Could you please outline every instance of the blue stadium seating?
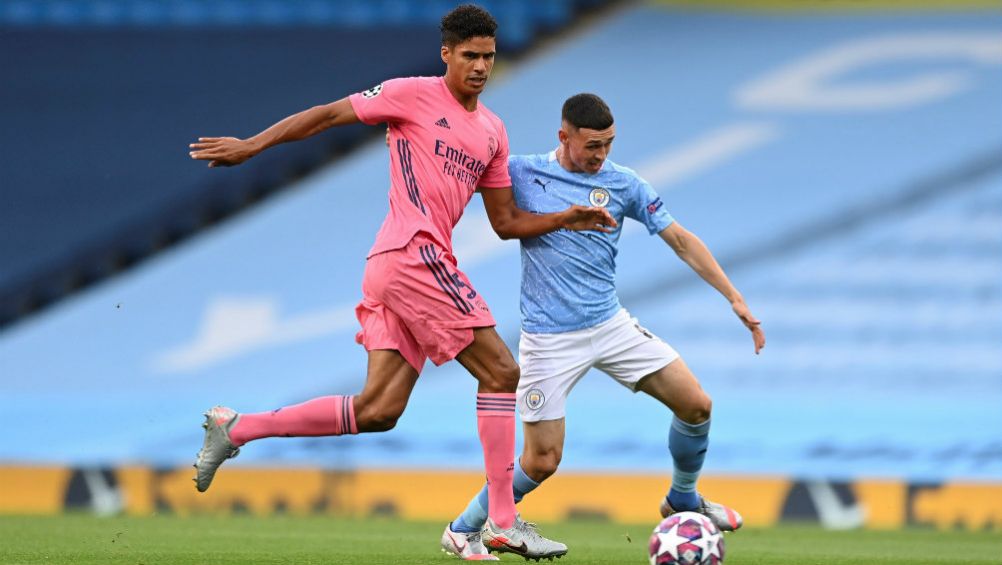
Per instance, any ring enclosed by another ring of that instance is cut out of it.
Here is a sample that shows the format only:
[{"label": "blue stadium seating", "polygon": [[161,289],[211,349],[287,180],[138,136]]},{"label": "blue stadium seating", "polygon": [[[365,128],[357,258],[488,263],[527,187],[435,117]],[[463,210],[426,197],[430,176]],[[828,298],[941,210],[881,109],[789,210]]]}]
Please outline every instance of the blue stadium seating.
[{"label": "blue stadium seating", "polygon": [[[381,26],[437,26],[442,14],[461,2],[449,0],[417,1],[397,0],[62,0],[8,0],[0,5],[0,24],[19,27],[142,27],[146,28],[193,27],[357,27],[370,29]],[[528,44],[536,28],[555,28],[568,22],[576,7],[594,5],[596,1],[566,0],[486,0],[479,4],[490,10],[499,22],[499,39],[507,50],[520,50]]]},{"label": "blue stadium seating", "polygon": [[[623,302],[643,323],[678,348],[714,398],[714,428],[707,469],[715,473],[768,473],[808,478],[891,477],[933,481],[956,477],[997,480],[1002,473],[1002,260],[1002,131],[997,101],[1002,99],[1002,74],[995,59],[954,54],[919,60],[890,58],[838,76],[826,86],[887,85],[942,71],[963,79],[963,88],[939,92],[935,98],[877,108],[802,108],[744,105],[749,86],[789,69],[892,39],[899,48],[913,38],[949,33],[954,45],[996,45],[1002,24],[998,15],[951,13],[931,15],[769,15],[677,12],[638,5],[516,66],[492,85],[485,101],[506,120],[515,152],[544,152],[554,147],[560,103],[575,91],[595,91],[608,100],[616,115],[618,136],[613,158],[649,178],[675,217],[709,243],[764,324],[770,342],[760,358],[724,300],[676,260],[662,242],[636,226],[624,230],[618,277]],[[386,148],[375,140],[342,162],[303,179],[272,201],[0,334],[0,395],[8,401],[0,426],[24,430],[0,444],[2,460],[94,464],[128,461],[167,465],[186,463],[200,440],[199,413],[219,401],[243,410],[265,410],[322,394],[356,392],[364,379],[365,357],[352,338],[364,256],[386,209]],[[397,429],[371,437],[269,441],[249,446],[235,463],[307,462],[333,467],[479,467],[479,449],[473,428],[475,383],[457,364],[427,368]],[[575,389],[569,408],[565,469],[662,471],[668,468],[666,412],[649,399],[633,397],[600,374],[592,374]],[[490,304],[503,334],[514,346],[518,324],[518,244],[496,240],[475,198],[458,228],[455,255]],[[23,428],[43,406],[48,425]]]},{"label": "blue stadium seating", "polygon": [[[207,178],[186,159],[185,148],[197,135],[250,135],[283,116],[368,87],[388,77],[440,73],[442,64],[436,58],[439,20],[457,1],[356,0],[248,1],[222,0],[13,0],[0,3],[0,49],[14,81],[0,92],[0,114],[6,127],[0,132],[0,152],[7,156],[4,168],[5,206],[0,207],[0,222],[6,235],[0,241],[0,326],[122,269],[257,200],[364,139],[364,128],[348,128],[290,147],[284,147],[247,166]],[[589,3],[576,0],[548,0],[544,2],[487,2],[500,21],[500,47],[508,57],[526,47],[532,37],[566,24],[576,9]],[[365,57],[344,56],[364,49]]]}]

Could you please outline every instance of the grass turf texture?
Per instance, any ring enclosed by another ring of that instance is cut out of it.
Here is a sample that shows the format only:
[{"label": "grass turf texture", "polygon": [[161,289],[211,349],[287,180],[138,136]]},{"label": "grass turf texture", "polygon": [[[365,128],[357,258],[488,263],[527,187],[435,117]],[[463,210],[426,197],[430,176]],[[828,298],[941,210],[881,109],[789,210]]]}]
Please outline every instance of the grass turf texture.
[{"label": "grass turf texture", "polygon": [[[438,541],[445,524],[408,522],[388,519],[372,519],[216,517],[181,518],[170,516],[143,518],[97,518],[85,514],[50,517],[0,517],[0,565],[69,564],[177,565],[274,564],[414,565],[459,563],[439,550]],[[765,529],[748,529],[726,536],[727,565],[956,564],[1002,565],[1002,534],[995,532],[947,532],[915,529],[889,532],[861,531],[830,532],[807,526],[787,526]],[[544,526],[542,533],[567,543],[571,553],[555,563],[590,565],[646,564],[646,544],[652,525],[624,525],[593,522],[569,522]],[[504,555],[502,561],[523,562],[521,557]]]}]

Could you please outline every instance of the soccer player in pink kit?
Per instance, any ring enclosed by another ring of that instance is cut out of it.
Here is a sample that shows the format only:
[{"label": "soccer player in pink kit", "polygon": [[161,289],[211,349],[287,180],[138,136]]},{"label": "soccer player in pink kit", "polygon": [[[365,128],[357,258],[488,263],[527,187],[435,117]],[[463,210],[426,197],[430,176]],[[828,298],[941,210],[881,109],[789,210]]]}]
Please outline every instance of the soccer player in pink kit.
[{"label": "soccer player in pink kit", "polygon": [[242,414],[218,405],[206,412],[205,439],[195,464],[197,490],[206,491],[218,467],[247,442],[266,437],[323,436],[385,431],[393,428],[404,409],[426,359],[440,364],[456,358],[478,381],[477,418],[489,487],[490,515],[482,540],[470,537],[452,545],[453,553],[466,560],[496,560],[486,552],[483,543],[534,558],[534,541],[516,515],[512,492],[515,427],[515,392],[520,370],[496,330],[491,312],[452,256],[451,235],[474,191],[480,190],[491,225],[503,239],[533,237],[559,229],[606,231],[616,223],[604,209],[575,206],[554,214],[535,215],[515,207],[508,170],[508,140],[503,122],[477,100],[494,66],[496,22],[480,7],[465,4],[443,17],[441,58],[447,67],[444,77],[415,77],[389,80],[369,90],[290,116],[252,138],[201,138],[191,145],[191,158],[209,161],[209,167],[237,165],[275,144],[302,139],[332,127],[355,123],[388,123],[391,152],[390,210],[370,251],[362,285],[364,298],[355,311],[362,328],[355,339],[368,350],[367,380],[357,396],[327,396],[264,413]]}]

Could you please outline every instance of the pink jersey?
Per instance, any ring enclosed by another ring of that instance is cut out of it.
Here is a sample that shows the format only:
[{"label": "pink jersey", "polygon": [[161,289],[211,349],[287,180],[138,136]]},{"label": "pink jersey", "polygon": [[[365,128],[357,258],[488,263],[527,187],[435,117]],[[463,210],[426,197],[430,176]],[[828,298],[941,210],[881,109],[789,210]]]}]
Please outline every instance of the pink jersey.
[{"label": "pink jersey", "polygon": [[443,77],[414,77],[389,80],[369,90],[351,95],[349,99],[356,115],[365,124],[388,123],[390,136],[390,175],[389,210],[368,256],[405,247],[417,232],[425,232],[451,254],[453,231],[476,188],[504,188],[512,186],[507,165],[509,148],[506,130],[501,120],[481,103],[473,113],[462,107],[447,88]]}]

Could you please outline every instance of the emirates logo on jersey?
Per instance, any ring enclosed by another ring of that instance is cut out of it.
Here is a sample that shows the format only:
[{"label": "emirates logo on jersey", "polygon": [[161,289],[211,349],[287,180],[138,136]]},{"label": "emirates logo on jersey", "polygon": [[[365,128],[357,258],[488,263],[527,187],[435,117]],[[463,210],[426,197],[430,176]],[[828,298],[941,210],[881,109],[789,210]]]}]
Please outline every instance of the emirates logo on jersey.
[{"label": "emirates logo on jersey", "polygon": [[443,158],[442,170],[444,174],[454,177],[471,188],[476,186],[477,182],[488,166],[482,161],[461,148],[455,148],[440,140],[436,140],[434,154]]}]

